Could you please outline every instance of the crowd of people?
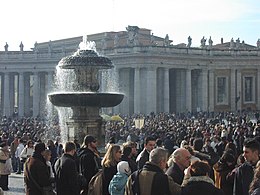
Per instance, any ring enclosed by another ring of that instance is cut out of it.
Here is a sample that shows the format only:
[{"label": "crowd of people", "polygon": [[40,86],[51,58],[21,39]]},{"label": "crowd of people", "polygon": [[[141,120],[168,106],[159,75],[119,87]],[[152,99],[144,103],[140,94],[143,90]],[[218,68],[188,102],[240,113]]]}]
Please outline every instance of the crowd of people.
[{"label": "crowd of people", "polygon": [[[106,121],[106,136],[107,144],[104,156],[99,152],[98,143],[95,137],[91,135],[86,135],[81,146],[75,142],[68,142],[61,144],[59,138],[59,126],[57,122],[51,125],[45,121],[31,118],[11,120],[3,117],[1,128],[0,151],[0,187],[4,190],[8,190],[8,176],[12,172],[19,174],[23,173],[25,178],[26,194],[30,195],[41,194],[43,190],[60,195],[93,195],[116,195],[123,194],[127,195],[146,194],[156,195],[161,194],[180,194],[185,195],[206,194],[210,192],[217,195],[255,195],[260,194],[260,164],[259,160],[260,146],[260,120],[258,112],[224,113],[213,113],[199,112],[201,113],[171,114],[164,113],[145,115],[122,116],[124,122]],[[53,140],[45,136],[46,129],[53,129]]]}]

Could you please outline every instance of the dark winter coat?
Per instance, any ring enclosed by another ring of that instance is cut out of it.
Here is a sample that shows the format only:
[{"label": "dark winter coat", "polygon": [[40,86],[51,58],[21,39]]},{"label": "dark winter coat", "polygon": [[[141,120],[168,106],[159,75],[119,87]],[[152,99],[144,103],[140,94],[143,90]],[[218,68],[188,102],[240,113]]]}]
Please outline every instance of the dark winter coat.
[{"label": "dark winter coat", "polygon": [[173,163],[173,165],[169,167],[167,171],[166,170],[166,174],[172,177],[173,181],[179,184],[180,185],[182,184],[184,176],[184,173],[179,167],[176,163]]},{"label": "dark winter coat", "polygon": [[79,195],[80,191],[79,180],[79,175],[77,171],[76,164],[76,163],[71,155],[67,154],[63,154],[56,162],[54,167],[56,175],[56,179],[57,195]]},{"label": "dark winter coat", "polygon": [[142,152],[140,152],[140,153],[137,157],[136,161],[137,163],[137,167],[138,169],[142,169],[146,162],[149,161],[149,155],[148,151],[144,148]]},{"label": "dark winter coat", "polygon": [[207,176],[197,176],[195,177],[191,177],[188,182],[187,185],[184,186],[182,190],[182,195],[220,195],[224,195],[223,191],[215,187],[214,184],[213,180],[212,180]]},{"label": "dark winter coat", "polygon": [[94,175],[99,171],[99,166],[100,166],[98,162],[99,162],[97,158],[98,158],[95,154],[94,152],[87,148],[81,148],[79,151],[79,170],[82,175],[86,178],[86,182],[89,183],[89,182]]},{"label": "dark winter coat", "polygon": [[226,164],[219,161],[213,166],[215,178],[215,186],[220,189],[222,189],[225,195],[231,195],[233,194],[233,190],[234,180],[227,176],[230,175],[232,171],[235,167],[233,166],[229,166]]},{"label": "dark winter coat", "polygon": [[245,163],[241,165],[241,166],[237,168],[237,170],[235,174],[234,185],[234,189],[233,194],[238,195],[248,195],[249,193],[248,194],[250,183],[252,182],[254,174],[254,167],[248,163],[246,161]]},{"label": "dark winter coat", "polygon": [[109,195],[108,189],[110,181],[111,181],[114,175],[116,175],[117,171],[117,165],[113,166],[107,167],[103,167],[103,175],[104,173],[102,188],[103,186],[103,195]]},{"label": "dark winter coat", "polygon": [[[49,173],[47,165],[46,166],[45,161],[41,155],[42,154],[33,154],[33,156],[29,158],[28,159],[25,165],[25,168],[26,166],[29,167],[24,169],[24,179],[26,191],[26,195],[40,195],[42,194],[40,190],[41,189],[38,189],[32,180],[31,177],[35,180],[40,187],[44,187],[51,186],[50,174]],[[32,176],[29,176],[29,172],[28,174],[29,171],[31,175]],[[28,172],[27,172],[27,168],[28,170]]]}]

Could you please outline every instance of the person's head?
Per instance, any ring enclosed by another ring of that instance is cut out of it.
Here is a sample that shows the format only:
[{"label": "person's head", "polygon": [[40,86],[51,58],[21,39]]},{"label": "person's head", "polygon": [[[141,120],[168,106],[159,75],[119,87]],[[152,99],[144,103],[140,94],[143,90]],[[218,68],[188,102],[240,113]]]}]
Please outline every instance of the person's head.
[{"label": "person's head", "polygon": [[33,148],[34,144],[32,140],[28,140],[26,145],[27,145],[28,148]]},{"label": "person's head", "polygon": [[150,162],[156,165],[162,169],[163,171],[166,167],[168,158],[168,150],[167,150],[163,148],[159,147],[154,149],[150,152],[149,157],[149,162]]},{"label": "person's head", "polygon": [[115,144],[111,144],[108,149],[102,161],[102,166],[107,167],[118,165],[116,164],[120,161],[122,153],[120,146]]},{"label": "person's head", "polygon": [[211,168],[207,162],[203,161],[196,161],[191,165],[190,170],[190,172],[191,176],[209,176],[211,169]]},{"label": "person's head", "polygon": [[55,147],[54,141],[50,139],[47,141],[47,146],[50,147]]},{"label": "person's head", "polygon": [[39,144],[38,142],[35,146],[35,150],[33,151],[37,154],[39,154],[43,156],[43,153],[46,149],[45,144],[41,142]]},{"label": "person's head", "polygon": [[86,147],[90,149],[96,149],[97,145],[97,141],[94,137],[90,135],[86,135],[84,138],[83,145],[83,147]]},{"label": "person's head", "polygon": [[4,150],[8,150],[8,146],[6,142],[4,141],[0,143],[0,148]]},{"label": "person's head", "polygon": [[127,161],[122,161],[117,164],[117,169],[118,173],[125,174],[129,176],[131,174],[131,170]]},{"label": "person's head", "polygon": [[194,150],[198,151],[202,151],[201,150],[203,147],[203,140],[200,138],[196,138],[193,143],[193,146]]},{"label": "person's head", "polygon": [[46,161],[50,161],[51,157],[51,150],[47,149],[44,151],[43,150],[43,154],[42,154],[44,158]]},{"label": "person's head", "polygon": [[220,163],[221,161],[222,163],[228,165],[226,166],[231,166],[235,164],[236,162],[236,160],[232,152],[231,152],[225,151],[227,152],[224,152],[220,159]]},{"label": "person's head", "polygon": [[178,165],[181,170],[183,170],[190,166],[191,160],[191,155],[187,149],[183,148],[179,148],[175,150],[172,155],[173,157],[173,161]]},{"label": "person's head", "polygon": [[123,148],[128,147],[132,148],[131,149],[131,156],[137,156],[138,152],[137,154],[137,144],[135,142],[129,141],[123,144]]},{"label": "person's head", "polygon": [[155,148],[156,142],[155,138],[151,137],[147,137],[145,138],[145,142],[144,146],[147,151],[150,152]]},{"label": "person's head", "polygon": [[66,154],[70,154],[71,156],[75,156],[74,155],[76,151],[76,146],[74,142],[68,141],[70,142],[66,142],[65,144],[64,151]]},{"label": "person's head", "polygon": [[157,140],[156,138],[156,146],[159,147],[163,147],[163,141],[162,140],[158,138]]},{"label": "person's head", "polygon": [[246,161],[253,165],[255,165],[259,159],[259,154],[260,146],[259,142],[254,139],[251,139],[244,142],[243,152],[243,155]]},{"label": "person's head", "polygon": [[184,147],[189,144],[188,143],[186,140],[182,140],[180,146],[180,148],[186,148]]},{"label": "person's head", "polygon": [[130,158],[131,156],[132,148],[129,146],[123,146],[123,155]]}]

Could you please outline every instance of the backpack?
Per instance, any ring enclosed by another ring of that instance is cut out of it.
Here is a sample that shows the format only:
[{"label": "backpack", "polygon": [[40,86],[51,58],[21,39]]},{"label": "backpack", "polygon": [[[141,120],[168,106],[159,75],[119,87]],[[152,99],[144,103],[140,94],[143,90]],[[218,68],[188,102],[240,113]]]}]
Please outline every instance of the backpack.
[{"label": "backpack", "polygon": [[103,181],[103,171],[101,170],[99,170],[98,173],[95,174],[91,179],[88,186],[88,195],[102,195],[102,189],[103,185],[102,187]]}]

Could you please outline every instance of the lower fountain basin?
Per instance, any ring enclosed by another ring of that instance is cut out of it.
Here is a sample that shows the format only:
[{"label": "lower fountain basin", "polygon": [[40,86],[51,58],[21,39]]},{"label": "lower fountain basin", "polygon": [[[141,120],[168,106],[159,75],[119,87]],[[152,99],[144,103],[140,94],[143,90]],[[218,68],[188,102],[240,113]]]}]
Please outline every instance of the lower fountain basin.
[{"label": "lower fountain basin", "polygon": [[98,108],[105,107],[113,107],[121,103],[124,97],[124,94],[118,93],[108,93],[88,92],[60,92],[55,93],[51,93],[47,95],[49,99],[52,104],[58,107],[100,107]]}]

